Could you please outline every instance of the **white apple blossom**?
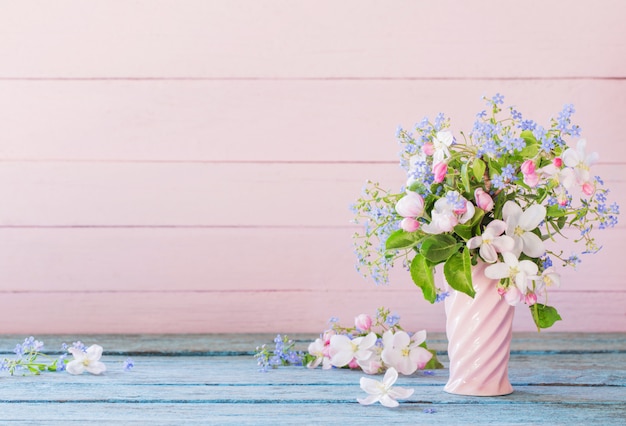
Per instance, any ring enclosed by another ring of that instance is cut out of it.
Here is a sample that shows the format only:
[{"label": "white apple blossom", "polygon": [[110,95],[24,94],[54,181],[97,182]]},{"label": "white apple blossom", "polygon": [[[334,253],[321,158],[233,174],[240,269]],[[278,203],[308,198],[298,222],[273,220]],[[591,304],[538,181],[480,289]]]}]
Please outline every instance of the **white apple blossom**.
[{"label": "white apple blossom", "polygon": [[377,339],[376,333],[370,332],[368,335],[351,339],[345,335],[335,335],[330,338],[330,364],[336,367],[343,367],[349,364],[355,358],[357,362],[366,360],[373,355],[371,349],[375,344]]},{"label": "white apple blossom", "polygon": [[572,168],[577,182],[581,186],[591,181],[590,166],[596,162],[600,156],[595,152],[588,154],[585,153],[586,143],[586,139],[580,139],[577,143],[576,149],[569,148],[564,151],[562,155],[563,163],[568,167]]},{"label": "white apple blossom", "polygon": [[497,253],[500,253],[512,250],[516,242],[510,237],[502,234],[506,229],[507,225],[504,221],[498,220],[494,220],[489,223],[481,235],[470,238],[467,242],[467,247],[470,249],[474,249],[480,247],[479,254],[484,261],[490,263],[495,263],[498,259]]},{"label": "white apple blossom", "polygon": [[431,218],[431,222],[427,224],[422,225],[421,230],[429,234],[439,234],[452,231],[456,225],[465,223],[471,219],[475,213],[475,208],[473,204],[461,197],[461,201],[464,202],[464,209],[458,210],[454,204],[450,203],[448,199],[444,197],[439,199],[434,203],[434,207],[430,214]]},{"label": "white apple blossom", "polygon": [[414,393],[414,389],[409,389],[398,387],[392,388],[393,384],[397,381],[398,373],[392,366],[387,371],[381,381],[365,377],[360,378],[360,388],[369,395],[365,398],[356,398],[360,404],[369,405],[379,402],[384,406],[391,408],[399,406],[398,399],[405,399],[409,397]]},{"label": "white apple blossom", "polygon": [[102,355],[103,349],[101,346],[94,344],[89,347],[84,351],[79,348],[71,347],[68,350],[75,358],[66,365],[66,369],[68,373],[75,375],[81,374],[85,371],[97,375],[106,371],[106,365],[100,361]]},{"label": "white apple blossom", "polygon": [[329,369],[333,366],[330,363],[330,359],[326,356],[327,350],[325,343],[321,338],[317,338],[317,339],[309,344],[308,349],[309,354],[315,356],[315,359],[309,362],[307,365],[308,368],[315,368],[321,364],[323,369]]},{"label": "white apple blossom", "polygon": [[401,373],[405,375],[409,375],[424,367],[427,362],[432,358],[432,353],[420,346],[426,340],[426,330],[415,333],[411,338],[405,331],[399,331],[394,334],[392,331],[388,330],[383,335],[382,339],[384,347],[381,356],[382,360],[388,365],[393,367]]},{"label": "white apple blossom", "polygon": [[545,252],[544,244],[541,238],[532,232],[545,219],[546,213],[546,208],[539,204],[533,204],[524,211],[518,204],[513,201],[508,201],[504,204],[502,212],[503,218],[507,225],[506,234],[513,238],[515,244],[512,251],[517,259],[522,252],[530,257],[536,258],[542,256]]},{"label": "white apple blossom", "polygon": [[498,262],[485,268],[485,274],[488,278],[497,279],[509,278],[516,286],[522,294],[525,294],[528,288],[529,280],[533,279],[537,274],[538,270],[538,266],[534,262],[527,260],[519,261],[517,257],[511,252],[501,253],[505,262]]}]

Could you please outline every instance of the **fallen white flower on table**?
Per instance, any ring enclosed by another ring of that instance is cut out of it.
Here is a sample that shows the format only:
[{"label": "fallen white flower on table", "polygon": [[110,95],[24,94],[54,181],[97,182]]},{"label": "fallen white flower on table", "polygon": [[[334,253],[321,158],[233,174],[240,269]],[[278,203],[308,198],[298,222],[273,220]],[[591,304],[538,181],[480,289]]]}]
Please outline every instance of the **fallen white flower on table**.
[{"label": "fallen white flower on table", "polygon": [[392,388],[392,385],[397,381],[398,373],[395,368],[391,367],[387,371],[384,376],[382,382],[371,378],[363,377],[360,380],[360,387],[369,395],[365,398],[356,398],[360,404],[369,405],[379,402],[384,406],[391,408],[399,406],[398,399],[405,399],[409,397],[414,393],[414,389],[409,389],[398,387]]},{"label": "fallen white flower on table", "polygon": [[74,356],[74,360],[69,362],[66,367],[67,372],[74,375],[78,375],[86,371],[92,374],[100,374],[106,371],[106,365],[100,361],[99,361],[102,355],[103,349],[101,346],[94,344],[89,347],[84,351],[78,348],[69,348],[68,351]]}]

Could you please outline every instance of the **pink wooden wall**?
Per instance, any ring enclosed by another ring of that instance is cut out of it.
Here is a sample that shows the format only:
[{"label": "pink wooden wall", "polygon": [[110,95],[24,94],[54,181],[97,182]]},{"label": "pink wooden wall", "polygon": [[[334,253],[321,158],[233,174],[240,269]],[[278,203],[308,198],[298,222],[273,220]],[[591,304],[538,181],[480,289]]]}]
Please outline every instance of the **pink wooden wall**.
[{"label": "pink wooden wall", "polygon": [[[64,0],[0,1],[0,333],[172,332],[319,332],[333,314],[346,322],[383,304],[400,314],[406,327],[443,331],[443,305],[428,305],[403,271],[394,272],[391,286],[378,288],[354,270],[349,205],[357,197],[366,178],[373,178],[394,189],[405,180],[397,161],[396,126],[410,126],[425,115],[447,112],[458,130],[470,128],[483,94],[503,93],[527,115],[546,121],[570,101],[578,108],[575,116],[591,146],[602,154],[596,170],[612,188],[614,200],[626,207],[625,165],[626,59],[625,3],[619,0],[499,1],[342,1]],[[623,272],[625,221],[600,237],[605,251],[565,274],[562,288],[551,297],[565,319],[553,331],[626,331],[626,291]],[[526,309],[517,309],[515,331],[534,329]]]}]

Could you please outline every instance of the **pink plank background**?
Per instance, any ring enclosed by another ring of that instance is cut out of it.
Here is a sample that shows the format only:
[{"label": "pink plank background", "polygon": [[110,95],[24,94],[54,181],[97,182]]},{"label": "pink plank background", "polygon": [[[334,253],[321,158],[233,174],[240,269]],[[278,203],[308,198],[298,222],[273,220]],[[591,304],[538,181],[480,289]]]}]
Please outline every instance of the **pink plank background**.
[{"label": "pink plank background", "polygon": [[[397,164],[395,129],[444,111],[452,118],[454,131],[471,129],[474,114],[484,107],[479,97],[500,91],[527,116],[546,122],[566,103],[574,103],[583,134],[602,159],[595,169],[611,187],[613,200],[626,206],[624,114],[626,110],[626,34],[622,21],[626,8],[622,1],[526,1],[523,6],[495,1],[398,1],[391,5],[375,1],[305,2],[240,0],[224,2],[158,0],[85,2],[80,0],[0,2],[0,242],[0,323],[4,333],[167,332],[320,332],[331,315],[348,322],[359,312],[372,312],[383,304],[400,314],[407,328],[443,331],[443,306],[427,304],[403,270],[393,271],[391,286],[377,287],[354,271],[349,207],[368,177],[395,189],[405,180]],[[626,290],[620,264],[626,225],[622,225],[599,236],[603,254],[585,259],[577,271],[565,270],[562,287],[551,296],[564,318],[553,331],[626,331]],[[515,330],[534,329],[526,309],[516,310]]]}]

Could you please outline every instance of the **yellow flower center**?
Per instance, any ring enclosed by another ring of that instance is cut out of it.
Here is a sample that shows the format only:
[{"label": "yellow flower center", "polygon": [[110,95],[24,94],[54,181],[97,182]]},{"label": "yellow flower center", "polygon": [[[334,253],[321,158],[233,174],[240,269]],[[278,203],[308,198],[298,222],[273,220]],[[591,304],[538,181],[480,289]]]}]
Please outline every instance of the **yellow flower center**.
[{"label": "yellow flower center", "polygon": [[517,226],[514,231],[514,234],[519,237],[521,237],[525,232],[521,227]]},{"label": "yellow flower center", "polygon": [[410,352],[409,348],[407,347],[408,348],[403,348],[401,352],[402,356],[407,357],[409,356]]}]

